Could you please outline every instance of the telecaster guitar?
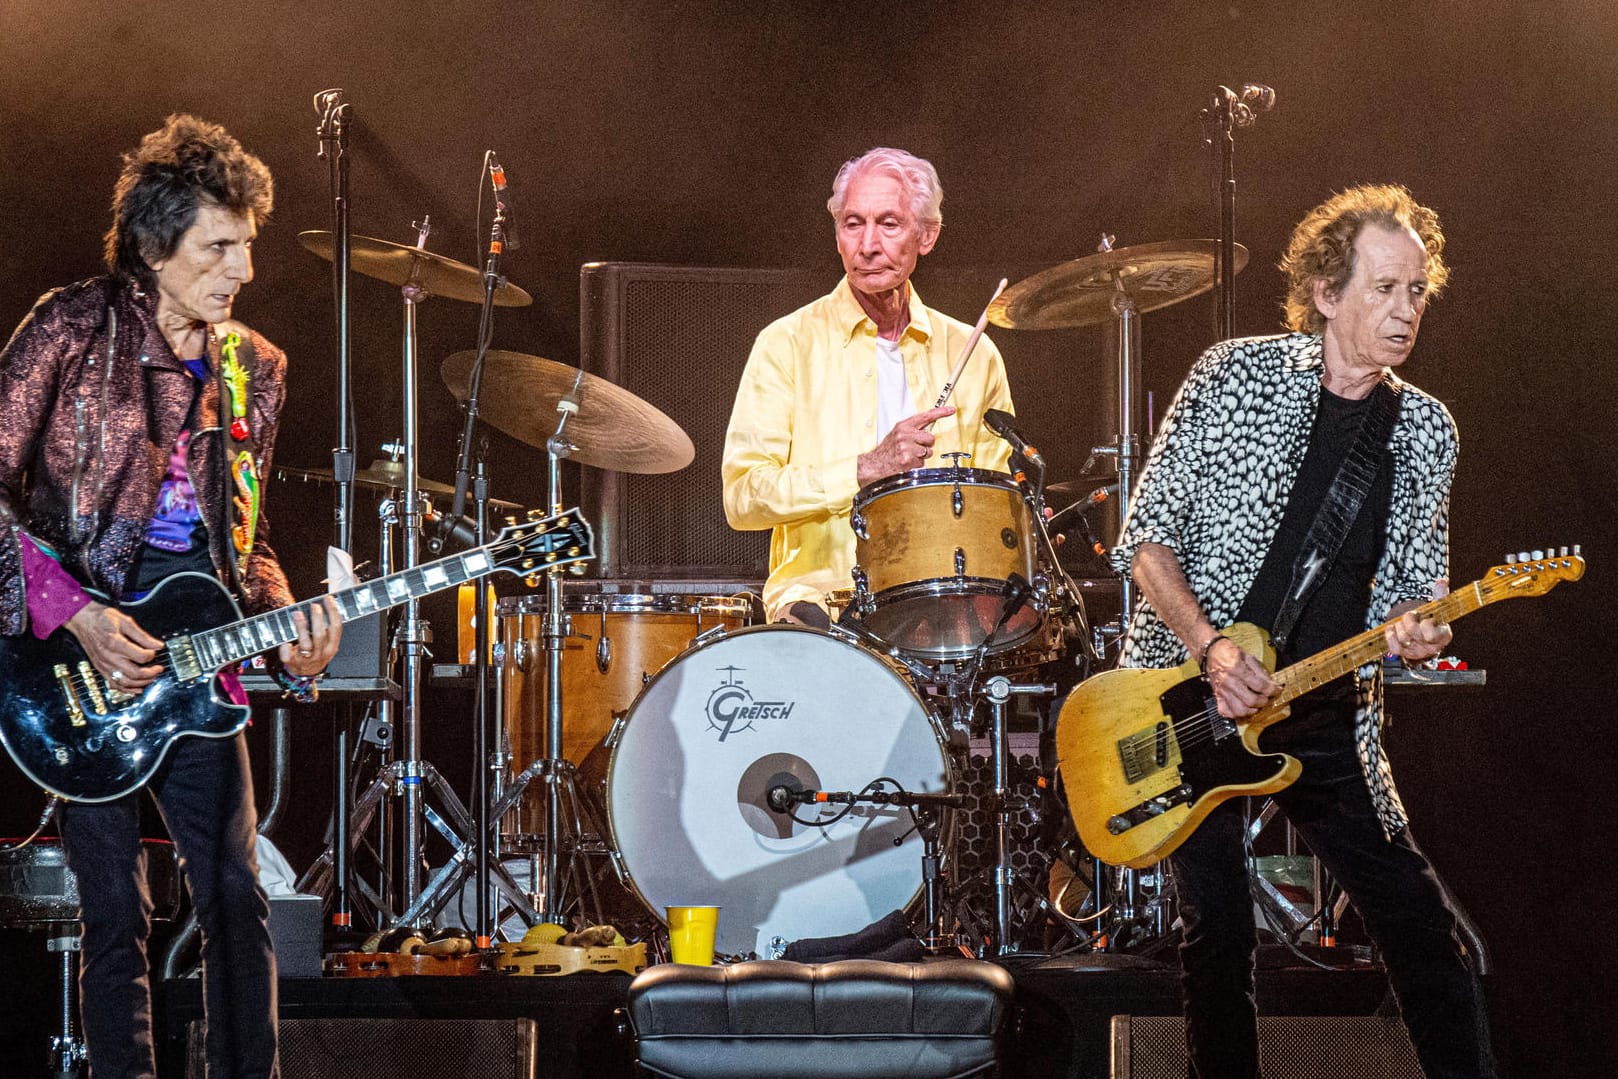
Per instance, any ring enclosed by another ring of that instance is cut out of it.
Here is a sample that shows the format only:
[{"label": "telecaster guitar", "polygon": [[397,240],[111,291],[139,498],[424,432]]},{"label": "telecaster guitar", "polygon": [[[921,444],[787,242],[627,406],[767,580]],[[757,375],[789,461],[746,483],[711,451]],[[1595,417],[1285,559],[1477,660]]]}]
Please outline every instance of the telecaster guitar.
[{"label": "telecaster guitar", "polygon": [[[1194,659],[1174,669],[1114,669],[1089,678],[1072,693],[1060,712],[1056,734],[1058,761],[1072,818],[1088,852],[1108,863],[1144,869],[1171,854],[1220,803],[1241,796],[1270,794],[1297,780],[1302,765],[1293,757],[1259,751],[1259,733],[1288,715],[1290,701],[1383,656],[1386,649],[1385,631],[1380,626],[1274,673],[1280,691],[1260,712],[1239,721],[1221,716]],[[1449,623],[1486,605],[1507,598],[1542,595],[1560,582],[1581,578],[1586,564],[1575,546],[1573,552],[1495,566],[1488,576],[1418,608],[1419,616]],[[1240,623],[1222,632],[1274,671],[1276,657],[1266,632],[1254,626]]]},{"label": "telecaster guitar", "polygon": [[[146,631],[166,642],[155,661],[164,671],[137,696],[121,692],[95,669],[73,635],[63,627],[42,642],[28,634],[0,638],[0,741],[21,770],[37,785],[67,800],[106,802],[140,788],[152,775],[177,737],[227,738],[245,727],[250,709],[228,702],[217,689],[217,673],[257,654],[297,639],[292,614],[320,601],[315,599],[245,619],[228,591],[214,577],[184,572],[166,580],[143,599],[123,607]],[[508,525],[492,543],[333,594],[345,623],[498,571],[528,574],[594,557],[592,530],[575,509],[555,516]]]}]

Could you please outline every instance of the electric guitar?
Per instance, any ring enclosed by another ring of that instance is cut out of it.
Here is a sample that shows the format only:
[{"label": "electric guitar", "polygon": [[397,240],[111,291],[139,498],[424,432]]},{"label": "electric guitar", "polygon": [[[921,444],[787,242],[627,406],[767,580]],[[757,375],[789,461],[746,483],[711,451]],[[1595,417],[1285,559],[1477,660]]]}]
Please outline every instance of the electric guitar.
[{"label": "electric guitar", "polygon": [[[138,694],[125,693],[95,669],[73,635],[64,626],[43,641],[28,634],[0,638],[0,743],[30,780],[65,800],[107,802],[137,789],[150,779],[175,739],[187,736],[227,738],[244,728],[251,709],[231,703],[217,688],[217,674],[252,656],[298,639],[292,613],[312,607],[318,598],[245,619],[226,587],[206,574],[187,572],[168,578],[140,601],[122,606],[147,632],[165,641],[155,660],[164,671]],[[344,623],[501,570],[525,575],[593,557],[593,531],[575,509],[543,520],[536,510],[526,522],[507,525],[490,544],[383,577],[333,595]]]},{"label": "electric guitar", "polygon": [[[1243,623],[1224,630],[1224,634],[1271,669],[1280,691],[1258,713],[1236,721],[1218,714],[1210,687],[1193,659],[1173,669],[1122,668],[1095,675],[1076,687],[1061,710],[1056,731],[1058,763],[1072,817],[1087,851],[1107,863],[1145,869],[1171,854],[1220,803],[1239,796],[1271,794],[1295,782],[1303,768],[1297,758],[1258,749],[1259,733],[1289,715],[1288,702],[1385,655],[1385,629],[1376,627],[1275,673],[1275,653],[1265,630]],[[1586,562],[1575,549],[1497,566],[1484,578],[1416,609],[1419,616],[1449,623],[1490,603],[1513,597],[1542,595],[1560,582],[1582,578]]]}]

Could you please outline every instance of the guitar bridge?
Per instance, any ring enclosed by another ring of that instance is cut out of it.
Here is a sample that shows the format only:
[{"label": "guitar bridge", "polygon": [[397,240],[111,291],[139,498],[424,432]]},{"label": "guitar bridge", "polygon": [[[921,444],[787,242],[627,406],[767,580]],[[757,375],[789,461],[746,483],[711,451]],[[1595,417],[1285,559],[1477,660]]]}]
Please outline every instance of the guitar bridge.
[{"label": "guitar bridge", "polygon": [[53,672],[59,684],[69,715],[70,725],[74,727],[83,727],[88,724],[80,704],[74,687],[70,668],[65,664],[54,664]]}]

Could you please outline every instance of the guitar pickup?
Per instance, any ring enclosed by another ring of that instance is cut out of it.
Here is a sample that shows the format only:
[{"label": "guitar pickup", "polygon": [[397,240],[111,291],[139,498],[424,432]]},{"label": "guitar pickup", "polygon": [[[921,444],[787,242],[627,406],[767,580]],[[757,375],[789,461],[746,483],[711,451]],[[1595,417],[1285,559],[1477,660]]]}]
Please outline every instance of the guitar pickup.
[{"label": "guitar pickup", "polygon": [[65,664],[54,664],[53,672],[59,684],[69,715],[70,725],[74,727],[83,727],[88,724],[74,687],[70,668]]},{"label": "guitar pickup", "polygon": [[98,673],[88,661],[79,661],[78,670],[94,711],[99,715],[106,715],[108,711],[107,703],[101,691],[101,685]]},{"label": "guitar pickup", "polygon": [[1171,725],[1167,719],[1159,721],[1149,729],[1138,731],[1121,739],[1116,743],[1126,782],[1137,783],[1168,765],[1170,753],[1172,733]]},{"label": "guitar pickup", "polygon": [[1108,819],[1107,828],[1110,834],[1119,835],[1162,814],[1175,807],[1189,803],[1192,798],[1192,789],[1187,785],[1184,784],[1158,795]]},{"label": "guitar pickup", "polygon": [[165,648],[176,677],[181,683],[188,683],[201,679],[207,672],[198,656],[194,640],[190,635],[172,637],[165,641]]}]

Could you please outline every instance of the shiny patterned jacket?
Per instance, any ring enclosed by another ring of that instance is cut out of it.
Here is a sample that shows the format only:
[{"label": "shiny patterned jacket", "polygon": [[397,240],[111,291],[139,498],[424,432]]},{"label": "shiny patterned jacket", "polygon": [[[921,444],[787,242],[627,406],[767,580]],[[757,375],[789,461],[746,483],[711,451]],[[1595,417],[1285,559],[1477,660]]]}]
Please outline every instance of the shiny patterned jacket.
[{"label": "shiny patterned jacket", "polygon": [[[17,635],[26,628],[27,608],[18,535],[20,529],[55,550],[64,566],[84,584],[112,596],[120,595],[136,562],[175,440],[187,421],[196,382],[170,348],[155,322],[156,300],[130,283],[100,276],[45,294],[21,323],[0,355],[0,634]],[[265,538],[265,522],[257,521],[257,535],[246,559],[239,558],[230,537],[235,486],[227,475],[227,433],[221,428],[219,379],[209,377],[203,388],[188,462],[216,571],[251,614],[293,602],[286,578]],[[246,419],[256,451],[258,476],[266,476],[284,394],[285,354],[260,335],[250,331],[255,354]],[[217,371],[221,359],[217,334],[209,334],[209,365]]]},{"label": "shiny patterned jacket", "polygon": [[[1157,435],[1138,484],[1112,564],[1119,573],[1128,573],[1135,553],[1144,542],[1162,544],[1174,551],[1207,618],[1218,628],[1235,619],[1277,533],[1307,448],[1321,391],[1323,344],[1320,335],[1296,334],[1228,340],[1207,350],[1193,367]],[[1405,382],[1392,438],[1393,485],[1383,554],[1372,586],[1365,628],[1378,627],[1400,601],[1428,601],[1435,579],[1447,576],[1449,493],[1458,452],[1458,429],[1443,403]],[[1364,776],[1385,831],[1396,835],[1407,823],[1381,744],[1382,684],[1379,662],[1358,671],[1355,735]],[[1144,600],[1132,616],[1120,662],[1125,667],[1173,667],[1187,660],[1186,647]]]}]

